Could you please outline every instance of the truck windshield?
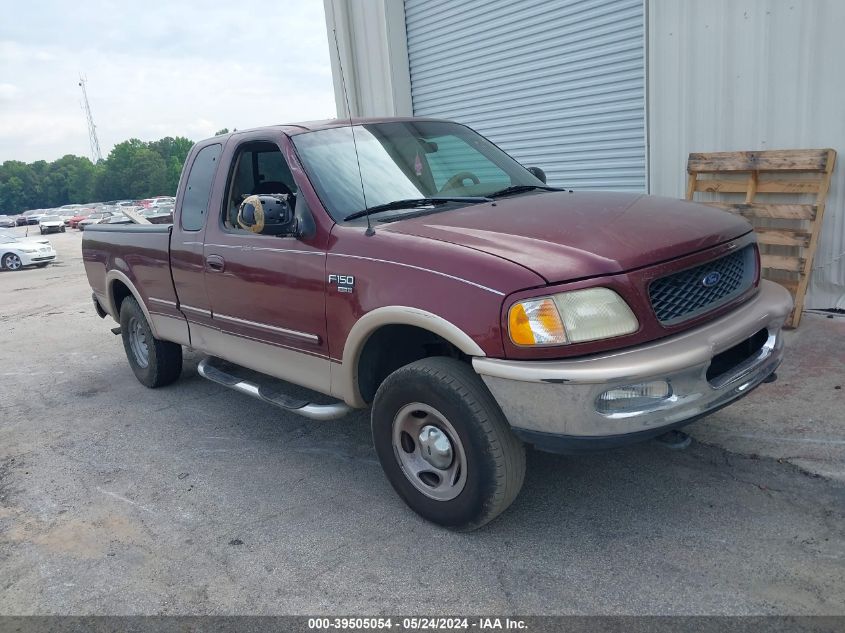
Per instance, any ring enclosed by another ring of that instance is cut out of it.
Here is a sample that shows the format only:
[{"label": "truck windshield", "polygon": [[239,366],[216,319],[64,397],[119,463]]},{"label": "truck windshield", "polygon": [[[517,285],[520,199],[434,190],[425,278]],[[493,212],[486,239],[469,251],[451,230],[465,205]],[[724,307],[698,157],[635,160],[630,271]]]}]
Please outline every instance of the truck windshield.
[{"label": "truck windshield", "polygon": [[[337,222],[366,208],[388,205],[394,201],[444,197],[484,197],[511,186],[542,187],[544,183],[488,140],[463,125],[436,121],[395,121],[391,122],[356,125],[354,131],[358,151],[356,155],[351,126],[339,127],[300,134],[292,137],[297,151],[320,198]],[[362,193],[362,178],[366,202]]]}]

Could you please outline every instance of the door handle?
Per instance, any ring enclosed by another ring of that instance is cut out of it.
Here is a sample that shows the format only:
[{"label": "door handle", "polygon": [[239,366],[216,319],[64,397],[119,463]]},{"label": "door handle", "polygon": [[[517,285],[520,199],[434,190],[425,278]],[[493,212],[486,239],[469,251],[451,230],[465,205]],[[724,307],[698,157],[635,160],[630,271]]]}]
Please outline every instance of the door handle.
[{"label": "door handle", "polygon": [[208,255],[206,258],[206,268],[211,272],[223,272],[225,267],[225,261],[223,257],[218,255]]}]

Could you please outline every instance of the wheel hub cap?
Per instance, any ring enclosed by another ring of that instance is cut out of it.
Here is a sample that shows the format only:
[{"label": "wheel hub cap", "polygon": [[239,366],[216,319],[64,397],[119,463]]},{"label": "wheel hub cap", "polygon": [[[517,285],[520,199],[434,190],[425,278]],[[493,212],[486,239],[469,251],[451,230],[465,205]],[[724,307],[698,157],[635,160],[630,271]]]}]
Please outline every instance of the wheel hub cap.
[{"label": "wheel hub cap", "polygon": [[415,401],[403,407],[396,413],[393,424],[392,442],[395,456],[403,473],[411,484],[424,495],[439,501],[448,501],[457,497],[464,489],[467,479],[467,458],[459,436],[455,428],[443,414],[429,405]]},{"label": "wheel hub cap", "polygon": [[438,469],[445,470],[450,466],[453,456],[452,445],[446,434],[436,427],[431,425],[426,425],[421,431],[418,438],[420,443],[422,456],[424,460],[433,466]]},{"label": "wheel hub cap", "polygon": [[141,368],[147,368],[149,361],[149,353],[147,339],[143,328],[140,322],[136,319],[132,318],[129,323],[129,337],[130,347],[137,363]]}]

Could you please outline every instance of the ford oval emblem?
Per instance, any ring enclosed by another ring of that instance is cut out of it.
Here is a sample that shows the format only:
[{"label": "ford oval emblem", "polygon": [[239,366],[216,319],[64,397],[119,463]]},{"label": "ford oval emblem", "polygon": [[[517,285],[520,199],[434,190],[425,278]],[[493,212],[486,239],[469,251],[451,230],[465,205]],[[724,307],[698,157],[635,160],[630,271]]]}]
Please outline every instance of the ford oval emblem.
[{"label": "ford oval emblem", "polygon": [[706,287],[711,287],[716,285],[720,282],[721,278],[721,274],[717,271],[713,271],[706,274],[701,280],[701,284]]}]

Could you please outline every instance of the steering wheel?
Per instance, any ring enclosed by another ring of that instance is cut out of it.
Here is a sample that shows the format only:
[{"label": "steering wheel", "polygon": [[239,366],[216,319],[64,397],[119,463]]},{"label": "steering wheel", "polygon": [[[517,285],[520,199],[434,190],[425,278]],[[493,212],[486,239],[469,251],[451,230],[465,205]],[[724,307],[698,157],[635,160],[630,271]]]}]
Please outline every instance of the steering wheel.
[{"label": "steering wheel", "polygon": [[461,171],[452,176],[443,186],[440,190],[441,192],[450,189],[454,189],[458,187],[464,187],[463,181],[467,179],[471,180],[473,184],[480,184],[480,180],[474,173],[467,171]]}]

